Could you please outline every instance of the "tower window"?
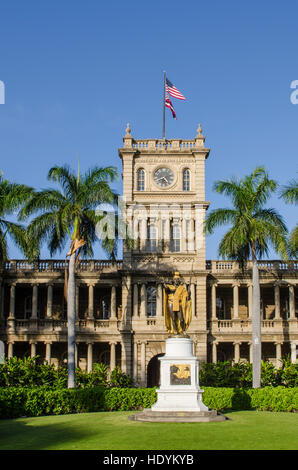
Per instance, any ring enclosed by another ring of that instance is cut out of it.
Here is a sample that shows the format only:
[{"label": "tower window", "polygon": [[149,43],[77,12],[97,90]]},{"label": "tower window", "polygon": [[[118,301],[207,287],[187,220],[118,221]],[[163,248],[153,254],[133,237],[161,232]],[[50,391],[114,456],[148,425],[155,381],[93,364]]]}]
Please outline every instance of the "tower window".
[{"label": "tower window", "polygon": [[152,252],[158,251],[157,250],[157,227],[154,225],[149,225],[148,228],[147,247],[147,251]]},{"label": "tower window", "polygon": [[190,171],[189,169],[185,169],[183,172],[183,191],[190,191]]},{"label": "tower window", "polygon": [[140,191],[144,191],[145,189],[145,173],[144,169],[139,169],[137,172],[137,190]]},{"label": "tower window", "polygon": [[156,316],[156,287],[152,286],[149,286],[147,289],[147,299],[146,312],[148,317],[152,317]]},{"label": "tower window", "polygon": [[179,252],[180,250],[180,237],[181,239],[180,226],[176,224],[172,226],[172,234],[171,247],[171,251],[174,252]]}]

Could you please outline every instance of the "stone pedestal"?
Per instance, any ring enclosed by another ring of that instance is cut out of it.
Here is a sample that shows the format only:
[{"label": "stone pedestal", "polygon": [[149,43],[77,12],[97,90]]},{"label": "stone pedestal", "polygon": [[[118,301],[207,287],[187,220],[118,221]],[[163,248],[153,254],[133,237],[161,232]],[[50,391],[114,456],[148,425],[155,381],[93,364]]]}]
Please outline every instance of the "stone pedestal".
[{"label": "stone pedestal", "polygon": [[202,400],[203,391],[199,385],[199,363],[198,358],[193,355],[193,342],[189,337],[170,337],[166,341],[166,352],[164,356],[160,358],[160,373],[161,381],[159,389],[157,389],[158,398],[156,403],[150,409],[146,409],[142,412],[130,417],[131,420],[144,421],[183,422],[187,421],[191,422],[218,421],[226,419],[223,415],[219,414],[214,410],[209,410]]}]

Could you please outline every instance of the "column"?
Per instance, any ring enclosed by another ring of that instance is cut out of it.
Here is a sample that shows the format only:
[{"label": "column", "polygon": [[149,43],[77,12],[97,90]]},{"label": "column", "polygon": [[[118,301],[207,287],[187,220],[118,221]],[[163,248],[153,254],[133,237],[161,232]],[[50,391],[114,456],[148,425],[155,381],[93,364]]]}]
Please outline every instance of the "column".
[{"label": "column", "polygon": [[[114,370],[116,366],[116,342],[110,342],[110,371]],[[124,346],[122,343],[122,359],[124,355],[123,353],[124,347]]]},{"label": "column", "polygon": [[213,340],[212,347],[212,362],[215,363],[217,362],[217,348],[218,342],[214,341]]},{"label": "column", "polygon": [[134,343],[133,356],[134,354],[133,365],[133,378],[135,382],[137,382],[138,376],[138,344],[136,340]]},{"label": "column", "polygon": [[292,363],[296,363],[297,359],[297,343],[295,342],[291,342],[291,361]]},{"label": "column", "polygon": [[147,217],[142,217],[140,227],[141,225],[140,236],[140,249],[141,251],[145,251],[146,250],[147,232]]},{"label": "column", "polygon": [[49,364],[50,366],[51,362],[51,348],[52,342],[48,341],[46,342],[45,343],[46,347],[45,362]]},{"label": "column", "polygon": [[183,252],[187,251],[187,237],[186,239],[187,234],[186,225],[187,227],[186,219],[184,218],[182,218],[182,220],[180,224],[181,230],[180,228],[181,242],[181,251]]},{"label": "column", "polygon": [[15,317],[15,292],[16,284],[11,284],[10,291],[10,300],[9,317],[10,319],[14,319]]},{"label": "column", "polygon": [[278,283],[274,284],[274,289],[275,307],[275,314],[274,318],[276,319],[280,319],[280,287]]},{"label": "column", "polygon": [[138,285],[139,284],[135,283],[133,289],[133,315],[134,319],[137,319],[138,315]]},{"label": "column", "polygon": [[79,366],[78,365],[78,358],[79,360],[78,355],[78,343],[76,343],[75,346],[75,367]]},{"label": "column", "polygon": [[79,294],[80,284],[78,283],[76,283],[75,294],[75,306],[76,318],[76,322],[79,318]]},{"label": "column", "polygon": [[157,287],[157,291],[156,308],[157,306],[156,313],[156,317],[161,319],[162,318],[163,308],[163,289],[161,284],[158,284]]},{"label": "column", "polygon": [[190,291],[192,306],[192,317],[194,318],[196,315],[196,293],[195,284],[192,282],[190,285]]},{"label": "column", "polygon": [[253,357],[253,350],[252,343],[250,340],[248,344],[249,346],[249,362],[252,364],[253,359],[252,355]]},{"label": "column", "polygon": [[10,300],[9,311],[9,315],[7,319],[7,325],[9,333],[14,333],[15,331],[15,294],[16,284],[11,284],[10,291]]},{"label": "column", "polygon": [[217,283],[215,283],[213,282],[211,286],[211,306],[212,320],[215,320],[216,318],[216,289]]},{"label": "column", "polygon": [[240,358],[240,347],[241,343],[239,342],[235,342],[233,343],[234,345],[234,362],[237,363],[239,362]]},{"label": "column", "polygon": [[189,223],[188,242],[188,251],[194,251],[195,247],[194,245],[195,237],[195,222],[193,216],[189,219]]},{"label": "column", "polygon": [[289,303],[290,315],[290,319],[295,319],[295,298],[294,287],[295,286],[291,285],[289,287]]},{"label": "column", "polygon": [[52,317],[53,301],[53,286],[52,284],[48,284],[47,289],[47,309],[46,314],[47,318],[51,318]]},{"label": "column", "polygon": [[92,372],[93,360],[93,344],[92,342],[88,342],[87,345],[87,372],[90,373]]},{"label": "column", "polygon": [[281,366],[281,360],[282,356],[281,351],[281,343],[277,342],[275,343],[276,347],[276,368],[280,368]]},{"label": "column", "polygon": [[253,292],[252,283],[249,283],[248,286],[248,317],[251,318],[252,318],[252,310],[253,296]]},{"label": "column", "polygon": [[170,221],[169,214],[164,218],[163,219],[163,223],[164,231],[163,235],[164,245],[164,252],[169,252],[170,248]]},{"label": "column", "polygon": [[239,317],[239,284],[237,283],[238,284],[233,284],[233,318],[238,319]]},{"label": "column", "polygon": [[31,346],[31,358],[34,358],[36,355],[36,347],[37,343],[34,341],[32,341],[30,342]]},{"label": "column", "polygon": [[93,319],[94,317],[94,284],[89,284],[88,287],[88,319]]},{"label": "column", "polygon": [[146,380],[146,343],[148,343],[144,341],[142,342],[141,343],[141,381],[144,386],[145,386],[147,381]]},{"label": "column", "polygon": [[112,286],[111,289],[111,314],[110,318],[112,319],[116,319],[117,315],[116,308],[117,310],[116,301],[116,286]]},{"label": "column", "polygon": [[31,318],[33,319],[37,319],[38,301],[38,284],[34,284],[33,286],[32,293],[32,313]]},{"label": "column", "polygon": [[3,304],[4,290],[3,285],[4,284],[0,283],[0,321],[3,317]]},{"label": "column", "polygon": [[13,348],[14,342],[12,341],[10,341],[6,344],[8,344],[8,359],[12,358],[13,356]]},{"label": "column", "polygon": [[131,328],[132,306],[132,293],[131,276],[132,275],[128,274],[127,275],[123,275],[122,280],[122,327],[124,330],[128,330]]},{"label": "column", "polygon": [[145,317],[146,319],[146,302],[147,298],[146,285],[144,282],[141,286],[141,302],[140,317],[144,319]]}]

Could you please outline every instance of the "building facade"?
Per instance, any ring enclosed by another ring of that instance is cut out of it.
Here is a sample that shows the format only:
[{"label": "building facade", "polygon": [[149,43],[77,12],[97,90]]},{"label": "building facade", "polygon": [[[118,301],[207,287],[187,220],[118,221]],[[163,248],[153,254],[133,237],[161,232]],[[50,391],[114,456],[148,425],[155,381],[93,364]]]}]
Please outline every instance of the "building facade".
[{"label": "building facade", "polygon": [[[105,260],[80,260],[76,275],[76,361],[78,366],[90,371],[94,362],[103,362],[113,369],[116,365],[134,378],[135,383],[151,386],[159,383],[159,356],[165,352],[165,341],[168,335],[164,328],[162,283],[170,279],[177,270],[192,294],[192,321],[187,333],[194,340],[195,353],[201,361],[252,361],[251,333],[252,297],[251,265],[242,271],[235,261],[205,260],[205,239],[203,227],[209,204],[205,199],[205,167],[209,152],[200,125],[193,140],[160,140],[156,139],[134,140],[128,125],[119,153],[123,167],[123,209],[130,237],[135,241],[132,248],[123,247],[123,259],[113,263]],[[39,356],[39,360],[59,364],[67,362],[67,329],[66,306],[63,293],[65,260],[42,260],[32,264],[22,260],[10,260],[0,270],[0,340],[4,342],[6,356]],[[282,358],[288,355],[295,361],[298,341],[298,262],[276,261],[259,261],[261,289],[261,305],[262,357],[278,366]]]}]

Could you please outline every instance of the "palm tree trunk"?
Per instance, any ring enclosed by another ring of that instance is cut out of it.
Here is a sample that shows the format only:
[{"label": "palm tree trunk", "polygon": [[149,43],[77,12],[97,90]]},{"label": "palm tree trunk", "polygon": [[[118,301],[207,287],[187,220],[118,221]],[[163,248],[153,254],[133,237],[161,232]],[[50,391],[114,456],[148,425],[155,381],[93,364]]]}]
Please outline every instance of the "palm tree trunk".
[{"label": "palm tree trunk", "polygon": [[68,332],[68,388],[75,388],[75,339],[75,327],[76,315],[75,302],[76,296],[75,273],[75,252],[70,255],[69,264],[68,274],[68,278],[67,297],[68,295],[67,304]]},{"label": "palm tree trunk", "polygon": [[261,388],[261,329],[260,306],[260,292],[259,273],[256,256],[254,252],[252,258],[252,280],[253,288],[252,311],[252,343],[253,361],[252,368],[253,388]]}]

